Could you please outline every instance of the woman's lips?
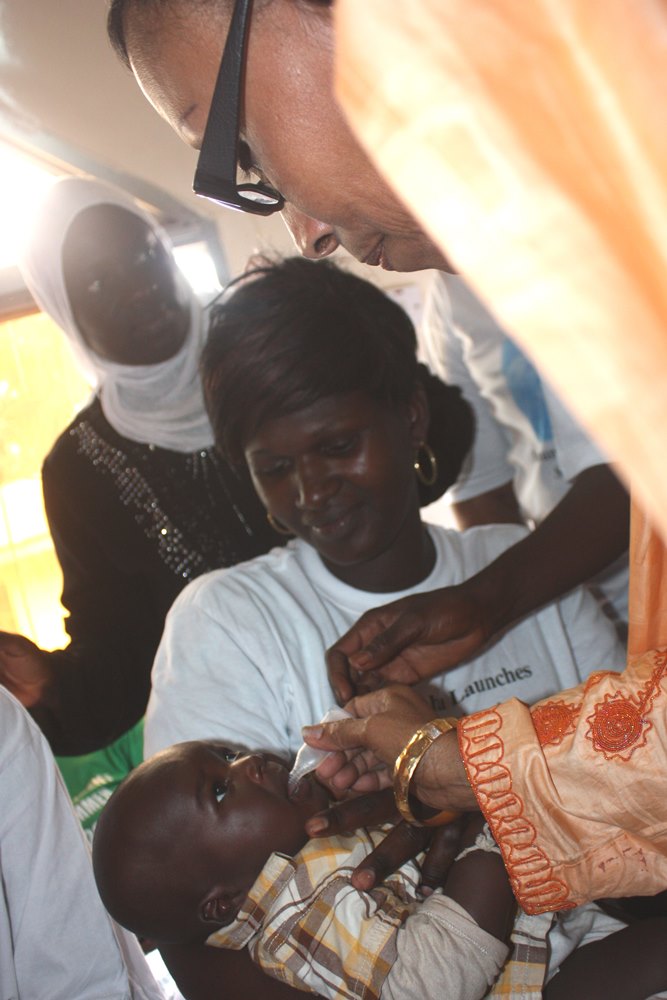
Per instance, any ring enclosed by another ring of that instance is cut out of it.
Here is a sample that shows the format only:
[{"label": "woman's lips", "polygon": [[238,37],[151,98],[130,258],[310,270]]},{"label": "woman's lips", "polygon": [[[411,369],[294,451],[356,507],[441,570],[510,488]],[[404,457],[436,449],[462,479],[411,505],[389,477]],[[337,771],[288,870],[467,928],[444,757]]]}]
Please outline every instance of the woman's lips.
[{"label": "woman's lips", "polygon": [[370,266],[380,266],[383,258],[383,248],[384,240],[381,238],[372,251],[363,258],[362,257],[362,262]]},{"label": "woman's lips", "polygon": [[350,508],[343,512],[318,519],[304,519],[304,524],[313,535],[325,539],[332,539],[345,534],[349,530],[354,514],[356,508]]},{"label": "woman's lips", "polygon": [[384,239],[381,239],[372,251],[366,257],[362,258],[362,262],[370,266],[378,266],[386,270],[394,270],[386,254],[385,249]]}]

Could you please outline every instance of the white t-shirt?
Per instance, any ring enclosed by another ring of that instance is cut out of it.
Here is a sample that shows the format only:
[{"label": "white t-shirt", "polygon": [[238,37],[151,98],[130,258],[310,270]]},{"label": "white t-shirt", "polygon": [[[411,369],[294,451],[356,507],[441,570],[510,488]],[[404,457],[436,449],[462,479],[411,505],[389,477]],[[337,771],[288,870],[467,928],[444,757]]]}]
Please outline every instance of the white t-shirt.
[{"label": "white t-shirt", "polygon": [[[454,503],[471,499],[512,481],[520,507],[526,520],[539,524],[566,494],[576,476],[589,467],[608,463],[607,457],[588,436],[524,354],[518,348],[459,275],[439,274],[434,280],[419,333],[421,354],[432,371],[448,382],[459,386],[474,412],[476,424],[474,445],[457,482],[447,494]],[[628,580],[627,557],[621,557],[594,581],[609,599],[623,622],[628,620],[627,594]]]},{"label": "white t-shirt", "polygon": [[46,740],[23,708],[4,688],[0,690],[0,997],[33,1000],[163,1000],[163,994],[150,973],[136,938],[115,925],[106,913],[96,889],[88,847]]},{"label": "white t-shirt", "polygon": [[[429,525],[436,552],[435,568],[419,585],[399,593],[373,593],[349,587],[327,571],[315,549],[299,540],[249,562],[200,576],[183,590],[170,610],[154,666],[145,731],[145,754],[151,754],[175,742],[200,738],[221,738],[233,746],[294,754],[301,744],[301,726],[318,721],[334,703],[323,654],[365,611],[405,596],[463,582],[527,533],[523,526],[492,525],[459,532]],[[579,682],[595,669],[623,669],[624,655],[613,628],[586,590],[578,589],[508,630],[502,638],[480,655],[422,686],[438,714],[467,714],[514,696],[530,703]]]}]

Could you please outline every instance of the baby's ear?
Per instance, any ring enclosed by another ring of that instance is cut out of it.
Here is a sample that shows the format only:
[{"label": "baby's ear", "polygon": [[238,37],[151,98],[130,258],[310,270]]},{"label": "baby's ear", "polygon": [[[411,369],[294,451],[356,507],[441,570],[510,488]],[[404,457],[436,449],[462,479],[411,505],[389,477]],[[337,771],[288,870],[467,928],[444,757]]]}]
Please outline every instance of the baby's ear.
[{"label": "baby's ear", "polygon": [[207,896],[200,905],[199,916],[202,923],[219,927],[229,924],[236,916],[244,896],[239,894],[231,895],[220,887],[215,887]]}]

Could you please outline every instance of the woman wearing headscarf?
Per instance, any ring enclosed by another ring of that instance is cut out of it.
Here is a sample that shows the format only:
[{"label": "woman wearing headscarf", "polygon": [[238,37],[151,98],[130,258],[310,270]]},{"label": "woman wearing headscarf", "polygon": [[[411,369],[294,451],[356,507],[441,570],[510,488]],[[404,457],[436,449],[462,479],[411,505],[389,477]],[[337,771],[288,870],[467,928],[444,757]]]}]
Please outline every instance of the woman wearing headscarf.
[{"label": "woman wearing headscarf", "polygon": [[200,388],[198,366],[204,335],[201,307],[178,270],[165,232],[124,193],[90,179],[68,178],[54,183],[40,208],[22,257],[21,272],[37,303],[65,332],[79,364],[95,384],[93,397],[59,437],[42,465],[43,491],[48,522],[63,575],[62,603],[68,612],[66,626],[71,639],[67,648],[47,653],[22,636],[3,634],[0,640],[0,679],[29,709],[51,743],[73,794],[82,793],[91,780],[96,799],[80,805],[84,816],[97,813],[106,796],[104,785],[114,785],[141,756],[141,722],[150,690],[150,670],[166,612],[181,588],[200,573],[260,555],[278,542],[252,489],[216,454]]}]

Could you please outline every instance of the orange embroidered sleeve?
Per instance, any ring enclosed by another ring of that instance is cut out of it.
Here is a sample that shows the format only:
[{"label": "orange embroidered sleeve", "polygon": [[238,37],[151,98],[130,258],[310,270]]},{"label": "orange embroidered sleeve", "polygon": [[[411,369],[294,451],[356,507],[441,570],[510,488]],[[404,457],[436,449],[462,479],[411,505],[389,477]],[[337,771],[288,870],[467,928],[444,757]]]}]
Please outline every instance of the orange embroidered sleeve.
[{"label": "orange embroidered sleeve", "polygon": [[633,660],[623,674],[607,673],[593,675],[586,684],[529,708],[515,700],[461,720],[459,727],[459,745],[472,786],[503,853],[517,898],[528,913],[565,908],[599,897],[655,893],[667,885],[667,811],[664,806],[667,742],[667,650],[653,650]]}]

